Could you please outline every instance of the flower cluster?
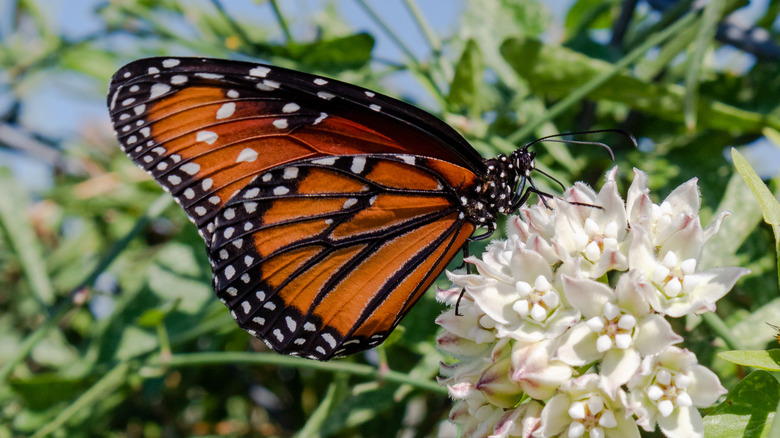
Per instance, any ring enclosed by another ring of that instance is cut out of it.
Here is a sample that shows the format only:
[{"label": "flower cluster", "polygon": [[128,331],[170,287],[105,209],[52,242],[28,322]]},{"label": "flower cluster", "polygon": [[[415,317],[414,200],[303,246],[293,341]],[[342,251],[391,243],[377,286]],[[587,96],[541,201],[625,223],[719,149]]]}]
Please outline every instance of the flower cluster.
[{"label": "flower cluster", "polygon": [[677,187],[660,205],[651,202],[644,172],[636,170],[625,201],[619,195],[615,179],[616,169],[610,170],[599,194],[580,182],[565,191],[563,197],[521,209],[519,216],[508,219],[508,239],[490,243],[481,258],[467,258],[479,273],[447,273],[454,287],[436,292],[439,300],[453,306],[436,320],[445,329],[437,340],[440,349],[458,360],[453,364],[441,364],[441,381],[455,400],[449,419],[462,427],[463,437],[529,437],[639,437],[639,426],[649,432],[658,427],[668,437],[703,436],[703,425],[697,408],[712,405],[725,391],[714,373],[700,365],[692,352],[673,345],[683,341],[666,319],[715,310],[715,303],[749,270],[732,266],[702,271],[697,263],[703,244],[716,233],[726,213],[719,214],[707,228],[702,228],[698,214],[700,201],[696,179]]}]

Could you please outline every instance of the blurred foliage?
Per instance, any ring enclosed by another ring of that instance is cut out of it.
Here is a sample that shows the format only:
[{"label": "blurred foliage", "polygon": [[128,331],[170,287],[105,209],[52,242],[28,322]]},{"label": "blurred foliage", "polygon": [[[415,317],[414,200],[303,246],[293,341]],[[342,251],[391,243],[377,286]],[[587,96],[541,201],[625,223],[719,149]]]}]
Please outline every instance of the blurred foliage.
[{"label": "blurred foliage", "polygon": [[[648,173],[653,191],[664,195],[685,180],[699,177],[705,222],[720,208],[734,212],[704,256],[708,265],[739,264],[753,270],[719,305],[714,318],[685,322],[686,345],[735,392],[706,419],[709,434],[726,436],[745,429],[758,387],[778,387],[766,371],[741,380],[750,370],[716,356],[727,349],[766,349],[776,342],[765,321],[780,324],[775,239],[750,191],[726,159],[725,148],[745,146],[780,128],[780,71],[775,24],[780,2],[773,0],[755,21],[769,38],[750,42],[751,32],[743,32],[740,49],[724,50],[720,37],[728,15],[745,3],[723,0],[703,11],[689,11],[690,2],[679,2],[660,12],[647,6],[659,3],[575,0],[558,24],[544,2],[528,0],[464,0],[459,21],[448,34],[434,33],[414,0],[386,2],[409,15],[388,24],[366,1],[319,3],[316,10],[296,10],[297,2],[255,1],[247,17],[227,2],[116,0],[95,5],[96,30],[75,37],[62,33],[49,12],[52,1],[17,0],[5,3],[0,33],[0,144],[49,165],[54,183],[45,192],[29,193],[23,179],[0,171],[0,407],[0,436],[99,436],[160,437],[216,435],[247,436],[436,436],[445,425],[450,402],[435,380],[442,357],[435,349],[435,318],[443,309],[429,294],[410,312],[395,336],[374,352],[325,364],[279,356],[238,328],[211,291],[209,266],[198,233],[162,191],[120,152],[105,118],[56,137],[21,119],[40,85],[66,77],[84,80],[71,93],[99,98],[113,72],[126,62],[149,55],[188,55],[257,60],[329,76],[421,102],[460,131],[486,156],[511,150],[523,141],[564,131],[622,128],[640,138],[639,151],[618,134],[596,135],[615,149],[625,188],[635,165]],[[600,148],[552,143],[539,148],[538,167],[566,183],[581,179],[595,184],[611,163]],[[357,7],[380,34],[362,32],[344,18],[346,7]],[[401,52],[400,60],[380,59],[373,53],[376,39],[385,38]],[[763,416],[770,418],[779,398],[770,393],[761,400]],[[275,26],[252,22],[261,10]],[[557,188],[539,177],[538,183],[549,191]],[[425,38],[412,41],[409,32],[419,32]]]}]

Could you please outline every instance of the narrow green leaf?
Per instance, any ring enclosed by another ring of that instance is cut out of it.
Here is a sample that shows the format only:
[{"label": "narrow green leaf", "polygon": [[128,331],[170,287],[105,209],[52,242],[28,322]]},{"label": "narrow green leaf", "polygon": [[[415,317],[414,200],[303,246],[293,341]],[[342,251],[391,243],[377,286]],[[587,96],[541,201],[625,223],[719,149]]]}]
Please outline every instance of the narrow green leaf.
[{"label": "narrow green leaf", "polygon": [[769,371],[780,371],[780,350],[774,349],[772,350],[734,350],[722,352],[718,354],[719,357],[730,362],[745,366],[762,369]]},{"label": "narrow green leaf", "polygon": [[317,408],[312,413],[304,426],[296,435],[296,437],[305,437],[318,438],[324,436],[321,432],[327,421],[330,413],[344,397],[347,390],[347,382],[344,375],[337,375],[328,387],[326,394],[320,402]]},{"label": "narrow green leaf", "polygon": [[128,364],[123,362],[119,364],[106,374],[96,383],[66,408],[61,411],[53,420],[34,434],[31,438],[41,438],[49,435],[59,430],[78,412],[85,409],[89,409],[113,392],[121,385],[125,382],[126,376],[129,369]]},{"label": "narrow green leaf", "polygon": [[732,148],[732,159],[737,170],[750,188],[761,207],[766,222],[772,226],[775,238],[775,247],[777,256],[778,274],[780,282],[780,204],[767,187],[740,153],[734,148]]},{"label": "narrow green leaf", "polygon": [[28,198],[24,189],[18,185],[7,169],[0,169],[0,220],[0,226],[6,239],[17,255],[20,264],[34,297],[44,308],[53,304],[55,299],[54,292],[46,269],[41,247],[31,223],[27,215]]},{"label": "narrow green leaf", "polygon": [[780,204],[760,178],[740,153],[734,148],[732,148],[732,159],[737,170],[751,189],[756,198],[761,206],[764,216],[764,220],[769,224],[775,226],[780,224]]},{"label": "narrow green leaf", "polygon": [[697,108],[699,93],[699,85],[703,61],[714,38],[718,23],[720,19],[724,4],[724,0],[712,0],[707,2],[701,19],[699,25],[693,51],[687,71],[685,80],[684,117],[686,128],[690,131],[695,130],[697,119]]}]

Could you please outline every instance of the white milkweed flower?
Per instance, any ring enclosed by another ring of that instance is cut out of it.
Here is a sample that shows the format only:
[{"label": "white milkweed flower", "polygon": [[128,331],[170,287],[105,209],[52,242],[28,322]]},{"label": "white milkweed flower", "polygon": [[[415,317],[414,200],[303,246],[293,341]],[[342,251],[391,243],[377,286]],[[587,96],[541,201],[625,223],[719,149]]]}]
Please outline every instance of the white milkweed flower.
[{"label": "white milkweed flower", "polygon": [[713,372],[698,364],[696,357],[692,352],[675,347],[670,347],[659,354],[644,358],[639,371],[628,383],[629,393],[629,404],[638,417],[637,424],[647,431],[655,430],[656,424],[667,437],[680,437],[703,436],[704,429],[701,416],[695,407],[706,407],[716,402],[719,397],[727,392]]},{"label": "white milkweed flower", "polygon": [[[666,319],[713,310],[715,304],[748,270],[731,266],[701,271],[697,263],[703,245],[716,233],[726,213],[719,214],[707,228],[701,228],[698,212],[701,203],[695,178],[676,189],[660,205],[651,202],[645,174],[637,169],[625,203],[618,193],[615,168],[606,173],[606,182],[598,193],[580,182],[565,191],[561,199],[554,198],[520,210],[519,215],[508,218],[507,239],[491,241],[480,258],[470,257],[465,260],[477,270],[472,274],[461,271],[447,273],[454,287],[437,291],[437,298],[452,307],[436,320],[444,329],[437,339],[438,348],[455,360],[441,366],[441,381],[455,401],[449,420],[461,426],[463,437],[630,436],[638,436],[638,426],[650,431],[658,425],[667,436],[681,436],[675,430],[691,431],[691,436],[701,436],[700,417],[694,408],[714,403],[723,391],[715,375],[701,370],[692,353],[671,346],[682,341]],[[679,365],[667,380],[658,358],[666,358]],[[706,382],[708,392],[693,382]]]}]

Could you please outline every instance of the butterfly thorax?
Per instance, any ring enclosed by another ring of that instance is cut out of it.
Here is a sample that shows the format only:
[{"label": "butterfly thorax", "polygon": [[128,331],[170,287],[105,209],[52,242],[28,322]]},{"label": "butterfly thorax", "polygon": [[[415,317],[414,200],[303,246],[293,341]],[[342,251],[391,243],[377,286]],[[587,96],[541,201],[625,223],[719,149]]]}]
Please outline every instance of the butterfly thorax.
[{"label": "butterfly thorax", "polygon": [[475,225],[487,227],[492,232],[496,227],[495,219],[498,214],[506,214],[510,212],[514,196],[514,191],[520,176],[517,171],[517,167],[511,158],[500,154],[498,157],[484,161],[487,171],[481,179],[480,183],[475,185],[465,205],[466,213],[469,218]]}]

